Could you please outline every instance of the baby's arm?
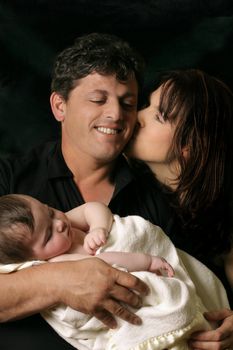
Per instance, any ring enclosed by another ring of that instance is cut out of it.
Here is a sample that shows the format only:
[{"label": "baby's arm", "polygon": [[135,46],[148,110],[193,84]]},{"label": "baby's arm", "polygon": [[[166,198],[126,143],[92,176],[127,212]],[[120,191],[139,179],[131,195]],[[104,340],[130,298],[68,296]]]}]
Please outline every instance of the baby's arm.
[{"label": "baby's arm", "polygon": [[98,248],[106,243],[107,238],[112,225],[113,220],[113,216],[109,208],[105,205],[99,202],[88,202],[66,213],[67,216],[70,221],[72,226],[76,227],[84,231],[89,231],[85,237],[84,242],[84,248],[87,252],[89,254],[93,255]]},{"label": "baby's arm", "polygon": [[[139,271],[148,271],[156,273],[158,275],[166,275],[169,277],[174,277],[174,271],[170,264],[163,258],[156,256],[149,255],[141,253],[119,252],[104,252],[95,256],[112,265],[115,264],[125,268],[130,272]],[[64,254],[51,259],[49,261],[54,261],[75,260],[84,259],[89,257],[88,255],[74,254]]]},{"label": "baby's arm", "polygon": [[156,273],[158,275],[162,275],[164,274],[170,277],[174,277],[174,271],[171,265],[163,258],[158,256],[154,256],[147,254],[142,253],[120,252],[104,252],[97,255],[96,257],[100,258],[111,265],[115,264],[125,268],[130,272],[139,271],[148,271]]}]

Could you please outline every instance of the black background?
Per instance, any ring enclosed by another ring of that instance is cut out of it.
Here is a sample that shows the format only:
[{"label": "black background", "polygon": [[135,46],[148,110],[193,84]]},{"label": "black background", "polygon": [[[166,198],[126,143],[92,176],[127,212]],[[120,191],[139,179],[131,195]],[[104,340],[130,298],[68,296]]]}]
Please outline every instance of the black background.
[{"label": "black background", "polygon": [[175,0],[143,0],[104,0],[51,0],[11,1],[0,1],[0,154],[5,154],[24,151],[41,142],[56,137],[60,128],[52,116],[49,105],[50,83],[50,73],[52,64],[56,54],[71,44],[76,36],[95,31],[113,33],[129,41],[145,57],[147,64],[146,79],[153,77],[158,71],[177,68],[194,67],[200,68],[222,79],[233,89],[233,0]]}]

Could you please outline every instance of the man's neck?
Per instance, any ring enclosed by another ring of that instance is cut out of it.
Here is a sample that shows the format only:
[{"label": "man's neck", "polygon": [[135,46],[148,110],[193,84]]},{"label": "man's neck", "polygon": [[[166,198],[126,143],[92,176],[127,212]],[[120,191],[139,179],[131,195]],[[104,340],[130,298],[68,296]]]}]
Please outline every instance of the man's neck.
[{"label": "man's neck", "polygon": [[86,202],[91,201],[99,201],[104,203],[108,205],[112,197],[113,191],[114,193],[115,184],[110,181],[112,171],[115,165],[115,161],[105,163],[95,160],[87,155],[83,154],[79,154],[72,152],[72,150],[67,151],[62,149],[63,156],[66,163],[68,167],[71,171],[74,177],[74,181],[78,188],[83,198]]}]

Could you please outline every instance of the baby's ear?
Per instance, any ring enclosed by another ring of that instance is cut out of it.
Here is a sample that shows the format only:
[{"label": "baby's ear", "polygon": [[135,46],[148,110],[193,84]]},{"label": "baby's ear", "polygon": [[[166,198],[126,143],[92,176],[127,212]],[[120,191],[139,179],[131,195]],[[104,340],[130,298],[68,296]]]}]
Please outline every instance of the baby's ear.
[{"label": "baby's ear", "polygon": [[64,121],[65,117],[66,105],[66,103],[64,99],[61,95],[56,92],[53,92],[50,97],[50,103],[52,111],[56,120],[60,122]]}]

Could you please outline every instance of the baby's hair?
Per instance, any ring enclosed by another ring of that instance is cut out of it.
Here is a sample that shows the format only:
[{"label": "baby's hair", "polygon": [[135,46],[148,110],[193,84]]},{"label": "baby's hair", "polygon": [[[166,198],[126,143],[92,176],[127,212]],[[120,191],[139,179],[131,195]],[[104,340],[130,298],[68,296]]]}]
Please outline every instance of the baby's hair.
[{"label": "baby's hair", "polygon": [[32,252],[29,242],[30,244],[31,235],[34,230],[34,220],[29,203],[22,196],[14,194],[6,195],[0,197],[0,263],[6,264],[20,262],[28,260],[32,257]]}]

